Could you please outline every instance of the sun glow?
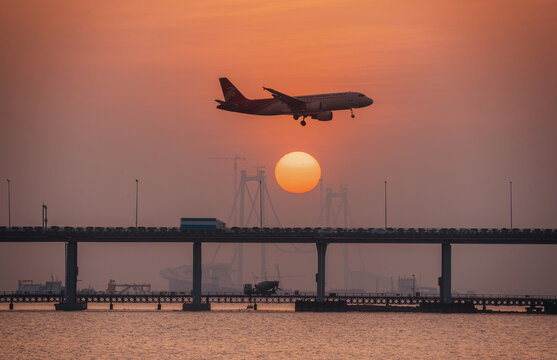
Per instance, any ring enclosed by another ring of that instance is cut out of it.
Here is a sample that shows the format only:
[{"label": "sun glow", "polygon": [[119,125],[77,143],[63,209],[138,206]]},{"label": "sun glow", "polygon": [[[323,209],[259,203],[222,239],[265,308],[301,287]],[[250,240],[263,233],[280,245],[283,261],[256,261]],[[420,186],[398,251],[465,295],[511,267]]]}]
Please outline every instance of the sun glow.
[{"label": "sun glow", "polygon": [[321,169],[319,164],[315,158],[309,154],[304,152],[292,152],[283,156],[277,163],[275,170],[275,178],[280,187],[285,190],[292,193],[303,193],[313,190],[318,183],[321,177]]}]

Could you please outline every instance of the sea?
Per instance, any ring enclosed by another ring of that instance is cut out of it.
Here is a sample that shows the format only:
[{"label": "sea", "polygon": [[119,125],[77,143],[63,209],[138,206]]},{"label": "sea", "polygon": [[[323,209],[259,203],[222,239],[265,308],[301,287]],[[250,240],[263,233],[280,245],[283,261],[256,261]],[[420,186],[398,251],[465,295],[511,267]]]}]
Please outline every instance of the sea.
[{"label": "sea", "polygon": [[113,312],[102,306],[92,307],[82,312],[57,312],[44,305],[36,307],[16,304],[14,310],[0,309],[0,359],[248,359],[557,359],[557,316],[540,314],[450,314],[357,312],[335,313],[297,313],[287,306],[261,304],[257,311],[237,306],[214,306],[211,312],[182,312],[178,306],[164,305],[160,312],[152,307],[116,304]]}]

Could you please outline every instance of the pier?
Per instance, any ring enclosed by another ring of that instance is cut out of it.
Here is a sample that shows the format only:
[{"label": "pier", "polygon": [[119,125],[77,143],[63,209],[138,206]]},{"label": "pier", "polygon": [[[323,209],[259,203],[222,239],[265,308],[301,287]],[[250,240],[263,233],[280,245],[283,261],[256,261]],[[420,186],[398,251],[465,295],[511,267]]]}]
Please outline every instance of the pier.
[{"label": "pier", "polygon": [[[29,301],[57,301],[56,310],[84,310],[89,302],[101,302],[108,299],[111,304],[115,298],[139,301],[156,298],[159,304],[176,297],[134,295],[130,297],[97,295],[78,296],[76,287],[78,274],[77,257],[78,243],[83,242],[112,242],[193,243],[193,287],[191,295],[179,296],[184,310],[209,310],[211,302],[254,301],[253,296],[203,294],[201,281],[202,257],[202,243],[312,243],[316,245],[317,254],[316,295],[301,298],[297,295],[262,297],[258,301],[273,301],[279,299],[300,304],[301,309],[318,311],[343,308],[337,304],[356,305],[376,305],[378,300],[385,304],[418,305],[425,311],[451,312],[463,309],[463,304],[478,305],[489,305],[514,304],[519,298],[508,298],[498,303],[494,300],[453,297],[451,293],[451,245],[458,244],[538,245],[557,245],[557,230],[553,229],[383,229],[365,228],[352,229],[336,228],[237,228],[215,229],[139,228],[115,228],[93,227],[83,228],[61,227],[13,227],[9,229],[0,227],[0,242],[64,242],[66,246],[66,294],[44,298],[38,296],[28,296]],[[361,244],[365,243],[414,244],[437,244],[441,245],[440,294],[438,298],[421,297],[349,296],[325,296],[326,276],[325,272],[326,250],[328,244]],[[516,306],[544,307],[546,313],[555,313],[555,299],[529,299]],[[2,295],[0,302],[19,302],[19,294]],[[335,302],[335,306],[329,306],[330,302]]]},{"label": "pier", "polygon": [[[183,310],[210,310],[210,304],[294,304],[297,311],[366,311],[389,312],[491,312],[493,308],[497,308],[504,312],[511,308],[520,308],[528,313],[536,313],[557,314],[557,296],[503,295],[461,295],[453,296],[451,302],[456,309],[445,308],[440,298],[435,296],[406,296],[395,294],[375,294],[371,293],[351,294],[327,294],[322,301],[318,301],[315,293],[292,293],[266,296],[260,295],[247,295],[240,293],[212,293],[200,294],[199,298],[190,294],[161,292],[151,294],[123,295],[95,294],[77,294],[75,300],[81,307],[77,306],[75,310],[85,309],[87,304],[107,304],[112,311],[114,304],[156,304],[156,310],[161,310],[162,304],[182,304]],[[0,304],[10,304],[10,309],[14,309],[14,304],[54,304],[56,309],[60,310],[58,304],[68,303],[65,294],[27,294],[5,293],[0,295]]]}]

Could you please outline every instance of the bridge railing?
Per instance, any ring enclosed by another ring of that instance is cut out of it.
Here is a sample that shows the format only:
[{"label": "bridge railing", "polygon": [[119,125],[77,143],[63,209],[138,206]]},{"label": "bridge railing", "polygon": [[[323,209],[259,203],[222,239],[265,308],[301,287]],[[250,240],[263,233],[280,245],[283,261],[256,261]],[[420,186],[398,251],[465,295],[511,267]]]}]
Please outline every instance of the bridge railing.
[{"label": "bridge railing", "polygon": [[525,299],[523,300],[532,299],[557,300],[557,295],[523,295],[525,294],[517,295],[493,294],[455,294],[453,293],[452,297],[461,299],[464,298],[475,299],[479,298],[500,299],[510,299],[508,298],[517,299]]},{"label": "bridge railing", "polygon": [[26,233],[30,234],[51,233],[65,233],[70,234],[74,233],[111,234],[123,234],[150,233],[165,234],[163,233],[206,234],[223,233],[240,235],[244,234],[311,234],[323,236],[329,235],[362,236],[366,235],[374,236],[436,237],[449,237],[453,238],[466,237],[505,237],[553,238],[557,237],[557,229],[533,229],[483,228],[479,229],[475,228],[372,228],[314,228],[310,227],[300,228],[280,228],[236,227],[221,229],[182,229],[175,227],[96,227],[49,226],[46,230],[39,226],[14,226],[10,228],[0,225],[0,233]]}]

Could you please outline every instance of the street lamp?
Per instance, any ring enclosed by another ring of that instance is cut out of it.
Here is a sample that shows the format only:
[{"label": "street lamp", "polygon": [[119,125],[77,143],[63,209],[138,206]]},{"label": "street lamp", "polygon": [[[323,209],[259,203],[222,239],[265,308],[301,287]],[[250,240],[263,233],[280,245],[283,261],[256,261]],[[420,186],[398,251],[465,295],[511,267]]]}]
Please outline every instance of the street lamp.
[{"label": "street lamp", "polygon": [[8,228],[11,229],[11,192],[10,183],[10,179],[6,179],[6,180],[8,184],[8,215],[9,219],[8,224]]},{"label": "street lamp", "polygon": [[47,212],[47,207],[43,202],[42,209],[42,223],[43,231],[46,231],[48,226],[47,223],[48,223]]},{"label": "street lamp", "polygon": [[384,219],[385,224],[384,225],[385,229],[387,229],[387,182],[385,179],[384,184],[384,211],[385,221]]},{"label": "street lamp", "polygon": [[509,187],[510,195],[510,228],[512,231],[513,227],[513,222],[512,201],[513,200],[512,193],[512,181],[509,182],[510,188]]},{"label": "street lamp", "polygon": [[139,181],[140,180],[136,179],[136,212],[135,226],[137,229],[138,225],[138,185]]}]

